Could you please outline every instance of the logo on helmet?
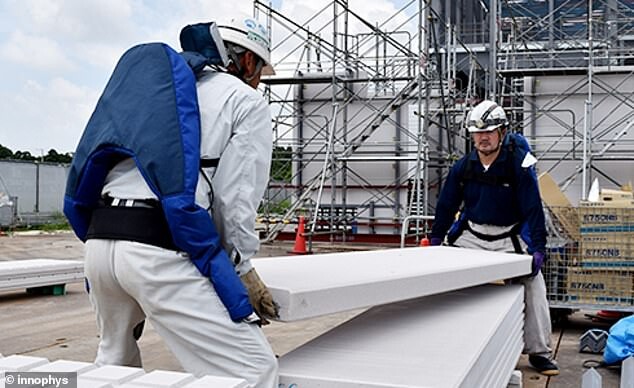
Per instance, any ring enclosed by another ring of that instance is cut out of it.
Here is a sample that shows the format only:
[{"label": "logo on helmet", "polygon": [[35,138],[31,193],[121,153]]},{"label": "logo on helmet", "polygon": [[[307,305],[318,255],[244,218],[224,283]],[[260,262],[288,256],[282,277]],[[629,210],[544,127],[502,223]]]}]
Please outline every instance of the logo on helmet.
[{"label": "logo on helmet", "polygon": [[261,46],[268,50],[269,44],[268,45],[268,40],[261,36],[253,32],[249,32],[247,35],[247,38],[255,42]]},{"label": "logo on helmet", "polygon": [[250,29],[255,29],[258,23],[251,19],[245,19],[244,22],[246,27]]},{"label": "logo on helmet", "polygon": [[482,129],[486,127],[486,123],[481,119],[478,119],[473,122],[473,126],[474,126],[479,129]]}]

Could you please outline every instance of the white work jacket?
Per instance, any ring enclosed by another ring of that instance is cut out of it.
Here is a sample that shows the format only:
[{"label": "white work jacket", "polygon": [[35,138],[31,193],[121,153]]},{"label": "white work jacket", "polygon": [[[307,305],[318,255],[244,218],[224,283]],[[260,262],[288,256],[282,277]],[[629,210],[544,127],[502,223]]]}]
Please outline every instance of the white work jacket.
[{"label": "white work jacket", "polygon": [[[250,258],[259,250],[259,238],[255,231],[255,221],[258,207],[263,196],[269,177],[272,148],[272,135],[270,109],[261,94],[234,76],[224,73],[205,70],[197,83],[198,100],[201,119],[201,159],[219,159],[218,167],[203,169],[212,184],[212,191],[201,173],[197,184],[196,203],[206,209],[210,209],[210,199],[213,199],[211,210],[216,227],[221,236],[224,247],[234,262],[238,274],[243,274],[252,268]],[[114,198],[129,199],[139,199],[156,198],[145,182],[130,158],[113,167],[108,176],[102,192]]]}]

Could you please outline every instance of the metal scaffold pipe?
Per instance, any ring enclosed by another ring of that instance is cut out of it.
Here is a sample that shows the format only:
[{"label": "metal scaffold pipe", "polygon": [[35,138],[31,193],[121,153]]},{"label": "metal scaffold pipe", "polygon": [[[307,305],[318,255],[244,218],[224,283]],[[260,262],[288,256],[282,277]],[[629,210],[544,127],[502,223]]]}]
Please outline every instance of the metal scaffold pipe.
[{"label": "metal scaffold pipe", "polygon": [[[319,5],[311,15],[285,15],[280,6],[273,10],[271,3],[257,0],[253,4],[271,19],[277,75],[263,78],[275,117],[276,170],[292,178],[270,183],[272,205],[263,206],[264,211],[292,213],[302,208],[313,209],[319,197],[319,225],[339,231],[352,219],[389,217],[399,224],[406,215],[433,214],[433,198],[440,190],[452,164],[471,149],[464,125],[469,108],[483,98],[494,98],[512,114],[512,130],[524,133],[540,161],[540,169],[568,179],[566,185],[574,181],[573,201],[580,191],[586,193],[591,174],[598,174],[613,183],[630,179],[613,168],[603,168],[605,162],[626,164],[626,160],[634,160],[634,143],[629,126],[634,97],[631,51],[634,43],[620,38],[634,34],[634,10],[616,2],[563,2],[548,0],[543,2],[442,0],[410,0],[398,4],[390,13],[371,19],[372,9],[352,9],[349,0],[335,0]],[[370,229],[369,233],[398,233],[395,227]],[[330,117],[334,103],[338,104],[336,123],[317,117]],[[343,233],[336,241],[349,239]]]},{"label": "metal scaffold pipe", "polygon": [[[334,135],[336,127],[336,119],[338,111],[338,104],[334,102],[333,107],[333,112],[328,132],[327,142],[326,149],[326,153],[323,164],[318,193],[313,216],[313,219],[311,223],[311,236],[315,231],[319,210],[321,203],[322,194],[325,181],[327,174],[328,164],[333,162],[330,157],[333,151]],[[331,215],[333,214],[331,209]]]},{"label": "metal scaffold pipe", "polygon": [[592,98],[593,68],[593,31],[592,26],[593,22],[592,15],[592,4],[593,0],[588,0],[588,83],[588,91],[587,100],[585,101],[584,122],[583,153],[582,173],[581,198],[586,201],[588,193],[588,178],[589,170],[592,166],[591,155],[592,157],[592,138],[593,124],[592,119],[593,102]]}]

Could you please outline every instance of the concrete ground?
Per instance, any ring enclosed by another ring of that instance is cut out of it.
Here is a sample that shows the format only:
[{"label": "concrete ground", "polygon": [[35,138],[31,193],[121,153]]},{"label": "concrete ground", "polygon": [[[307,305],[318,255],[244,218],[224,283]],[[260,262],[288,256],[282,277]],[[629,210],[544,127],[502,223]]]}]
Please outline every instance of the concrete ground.
[{"label": "concrete ground", "polygon": [[[5,355],[18,354],[46,357],[50,360],[63,359],[90,362],[94,360],[98,343],[97,330],[92,310],[82,283],[67,285],[67,294],[63,296],[45,296],[29,295],[23,290],[0,293],[0,353]],[[592,322],[581,310],[573,314],[565,323],[556,325],[553,329],[553,346],[555,350],[555,357],[561,368],[561,375],[549,379],[532,371],[525,356],[521,357],[517,367],[523,372],[524,388],[564,388],[581,386],[581,377],[584,372],[583,361],[589,359],[601,359],[601,355],[578,353],[578,338],[586,331],[592,328],[608,329],[609,325]],[[46,258],[83,260],[83,245],[70,233],[41,234],[34,232],[0,237],[0,260],[11,260],[35,258]],[[289,323],[274,322],[263,329],[277,355],[283,355],[362,311],[354,311],[304,321]],[[149,371],[157,369],[168,370],[182,370],[179,364],[153,329],[147,326],[140,343],[145,370]],[[618,387],[620,371],[601,368],[599,372],[603,379],[603,387]],[[259,256],[284,256],[291,247],[287,244],[264,245]],[[340,250],[344,247],[320,246],[315,250],[326,251]]]}]

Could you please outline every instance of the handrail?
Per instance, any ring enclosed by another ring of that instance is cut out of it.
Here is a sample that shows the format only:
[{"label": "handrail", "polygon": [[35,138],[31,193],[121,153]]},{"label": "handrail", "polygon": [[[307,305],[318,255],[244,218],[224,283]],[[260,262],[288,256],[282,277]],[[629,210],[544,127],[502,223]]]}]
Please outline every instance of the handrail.
[{"label": "handrail", "polygon": [[421,220],[434,220],[435,216],[423,215],[408,215],[410,216],[406,216],[403,220],[401,232],[401,237],[400,248],[404,248],[405,240],[405,236],[410,220],[414,219]]}]

